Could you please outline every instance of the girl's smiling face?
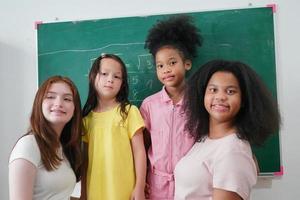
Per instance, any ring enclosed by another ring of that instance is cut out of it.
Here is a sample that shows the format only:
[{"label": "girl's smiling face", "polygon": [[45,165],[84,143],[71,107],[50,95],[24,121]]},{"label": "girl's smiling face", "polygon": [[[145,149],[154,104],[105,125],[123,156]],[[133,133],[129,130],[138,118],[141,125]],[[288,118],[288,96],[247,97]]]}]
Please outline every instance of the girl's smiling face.
[{"label": "girl's smiling face", "polygon": [[234,121],[235,117],[239,111],[241,106],[241,92],[238,80],[232,73],[224,71],[220,71],[214,73],[211,77],[207,85],[204,98],[204,105],[210,117],[210,121],[215,122],[224,123],[231,123]]},{"label": "girl's smiling face", "polygon": [[66,123],[68,123],[73,116],[75,107],[73,99],[73,94],[70,88],[66,83],[62,82],[54,82],[56,83],[52,83],[44,97],[42,104],[42,110],[43,114],[46,119],[51,125],[54,130],[59,133],[61,132]]}]

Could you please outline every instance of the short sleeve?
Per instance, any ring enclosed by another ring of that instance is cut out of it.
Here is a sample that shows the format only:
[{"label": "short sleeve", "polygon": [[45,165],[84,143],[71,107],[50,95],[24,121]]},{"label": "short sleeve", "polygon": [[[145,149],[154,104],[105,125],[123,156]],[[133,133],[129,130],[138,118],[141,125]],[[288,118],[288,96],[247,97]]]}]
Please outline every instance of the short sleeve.
[{"label": "short sleeve", "polygon": [[41,158],[39,149],[35,139],[34,135],[26,135],[19,139],[13,149],[10,156],[9,163],[12,163],[14,160],[19,159],[24,159],[30,162],[35,166],[38,167],[41,161]]},{"label": "short sleeve", "polygon": [[150,122],[149,113],[148,109],[149,110],[146,103],[144,102],[146,101],[143,101],[140,108],[140,112],[143,118],[145,125],[145,126],[149,131],[151,127],[150,126]]},{"label": "short sleeve", "polygon": [[132,105],[130,108],[127,119],[126,118],[127,123],[127,126],[129,138],[132,138],[138,129],[145,127],[144,121],[142,117],[140,112],[136,106]]},{"label": "short sleeve", "polygon": [[248,155],[247,153],[243,152],[230,152],[229,154],[223,155],[221,159],[217,160],[216,163],[213,174],[213,187],[216,188],[230,191],[235,192],[244,199],[249,199],[250,193],[252,188],[256,183],[257,179],[257,175],[256,168],[252,155]]},{"label": "short sleeve", "polygon": [[83,121],[83,130],[82,141],[86,143],[88,143],[89,139],[89,132],[87,130],[88,125],[87,124],[87,118],[84,118]]}]

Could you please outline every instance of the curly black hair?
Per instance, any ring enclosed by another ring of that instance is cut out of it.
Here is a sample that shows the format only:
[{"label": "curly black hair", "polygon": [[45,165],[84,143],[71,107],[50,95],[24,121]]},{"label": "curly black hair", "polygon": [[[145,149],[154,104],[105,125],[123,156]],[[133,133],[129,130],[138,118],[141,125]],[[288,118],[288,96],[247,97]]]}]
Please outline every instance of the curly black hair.
[{"label": "curly black hair", "polygon": [[185,127],[197,142],[203,139],[209,134],[209,115],[204,106],[204,98],[207,85],[213,74],[220,71],[232,73],[238,80],[242,94],[241,99],[242,100],[241,107],[235,118],[234,124],[237,129],[237,134],[239,138],[247,140],[251,144],[261,146],[269,136],[279,130],[280,124],[280,116],[278,106],[276,101],[273,97],[271,93],[255,71],[245,64],[237,61],[214,60],[205,64],[196,71],[188,81],[184,101],[184,107],[187,117],[187,122]]},{"label": "curly black hair", "polygon": [[149,49],[150,53],[155,57],[156,53],[161,47],[166,46],[171,46],[179,50],[183,55],[185,59],[191,59],[197,56],[197,46],[201,46],[203,40],[199,30],[193,23],[193,19],[189,16],[181,14],[183,15],[178,15],[172,16],[167,19],[159,21],[149,30],[146,40],[145,44],[145,48]]}]

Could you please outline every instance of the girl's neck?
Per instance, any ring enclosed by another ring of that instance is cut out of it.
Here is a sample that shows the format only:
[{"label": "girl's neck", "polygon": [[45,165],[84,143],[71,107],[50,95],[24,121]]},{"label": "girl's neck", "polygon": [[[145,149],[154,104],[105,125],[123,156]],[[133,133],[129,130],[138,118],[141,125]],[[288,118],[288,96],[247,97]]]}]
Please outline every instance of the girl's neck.
[{"label": "girl's neck", "polygon": [[111,108],[115,108],[118,104],[119,106],[119,102],[116,101],[116,99],[106,100],[102,99],[104,100],[100,100],[99,99],[98,104],[94,109],[93,111],[96,112],[103,112],[113,109]]},{"label": "girl's neck", "polygon": [[209,130],[209,135],[208,133],[209,138],[214,139],[216,139],[224,137],[231,134],[236,133],[236,128],[233,124],[232,126],[232,122],[218,122],[218,123],[210,121]]},{"label": "girl's neck", "polygon": [[166,88],[168,87],[164,88],[166,89],[166,91],[173,102],[173,104],[175,104],[179,102],[182,98],[184,94],[184,90],[185,86],[186,85],[182,84],[178,87],[170,87]]},{"label": "girl's neck", "polygon": [[56,124],[55,126],[53,125],[52,127],[58,137],[59,138],[60,138],[62,131],[65,125],[66,124],[60,125]]}]

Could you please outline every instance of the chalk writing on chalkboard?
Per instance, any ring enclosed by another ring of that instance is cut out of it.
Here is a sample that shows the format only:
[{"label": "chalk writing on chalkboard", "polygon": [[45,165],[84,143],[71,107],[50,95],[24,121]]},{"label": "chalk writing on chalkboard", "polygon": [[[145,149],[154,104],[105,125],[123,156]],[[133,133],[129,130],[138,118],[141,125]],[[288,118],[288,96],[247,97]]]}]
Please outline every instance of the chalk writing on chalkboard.
[{"label": "chalk writing on chalkboard", "polygon": [[[90,70],[94,61],[100,54],[99,52],[105,53],[106,52],[111,52],[112,47],[114,53],[122,58],[126,66],[128,74],[129,80],[128,80],[130,87],[130,93],[129,100],[136,104],[140,104],[146,96],[141,95],[153,90],[154,85],[157,85],[157,90],[161,87],[156,78],[155,74],[155,70],[153,64],[153,59],[151,53],[145,53],[133,55],[129,60],[123,50],[128,49],[143,48],[144,44],[143,42],[138,42],[134,43],[114,44],[109,44],[105,46],[92,49],[68,49],[60,50],[44,53],[39,54],[39,58],[46,57],[52,57],[53,60],[55,57],[62,56],[69,53],[73,57],[77,57],[83,55],[83,54],[87,56],[87,60],[83,60],[80,62],[86,63],[86,68],[85,73],[81,74],[83,79],[87,79]],[[94,56],[96,52],[97,56]]]}]

